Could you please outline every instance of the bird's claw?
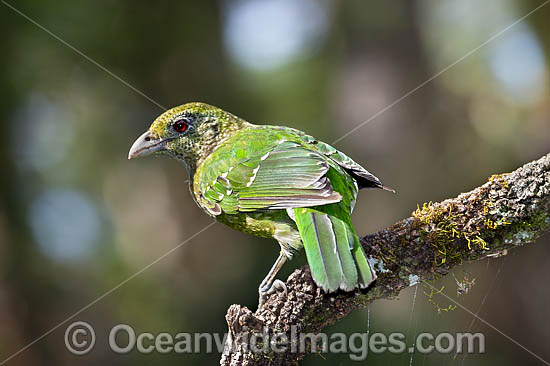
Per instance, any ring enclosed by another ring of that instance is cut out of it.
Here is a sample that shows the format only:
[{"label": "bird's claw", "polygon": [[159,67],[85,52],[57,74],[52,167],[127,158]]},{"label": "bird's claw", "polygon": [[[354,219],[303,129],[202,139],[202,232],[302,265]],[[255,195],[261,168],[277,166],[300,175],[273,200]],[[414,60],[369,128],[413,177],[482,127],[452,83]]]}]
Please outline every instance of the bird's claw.
[{"label": "bird's claw", "polygon": [[258,310],[264,305],[266,300],[268,296],[276,292],[282,292],[286,298],[287,294],[287,289],[286,284],[282,281],[277,279],[270,284],[264,283],[260,285],[259,292],[259,301]]},{"label": "bird's claw", "polygon": [[283,281],[276,279],[272,284],[269,290],[268,289],[268,294],[272,294],[276,292],[276,291],[281,292],[286,296],[287,294],[287,289],[286,285]]}]

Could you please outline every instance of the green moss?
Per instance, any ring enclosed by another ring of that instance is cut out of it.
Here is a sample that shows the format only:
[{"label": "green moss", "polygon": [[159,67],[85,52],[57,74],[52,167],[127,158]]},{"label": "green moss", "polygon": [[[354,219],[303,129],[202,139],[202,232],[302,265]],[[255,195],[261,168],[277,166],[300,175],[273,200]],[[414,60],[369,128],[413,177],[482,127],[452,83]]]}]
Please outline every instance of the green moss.
[{"label": "green moss", "polygon": [[441,294],[445,288],[445,286],[443,286],[438,290],[433,287],[434,286],[424,285],[429,288],[427,289],[430,291],[423,291],[424,295],[428,297],[428,302],[432,304],[435,308],[436,309],[438,314],[440,314],[443,312],[447,312],[452,311],[456,309],[456,305],[451,304],[445,307],[442,307],[439,303],[435,301],[435,296]]},{"label": "green moss", "polygon": [[[506,208],[504,207],[497,210],[494,206],[495,204],[491,198],[487,199],[489,200],[483,202],[483,214],[486,218],[484,222],[485,228],[492,230],[496,230],[502,226],[512,224],[506,220]],[[504,216],[495,220],[491,215],[498,214]]]},{"label": "green moss", "polygon": [[[513,213],[508,207],[499,204],[491,198],[488,191],[483,191],[468,199],[473,208],[481,207],[482,213],[481,217],[470,218],[468,220],[461,219],[462,214],[453,213],[457,210],[452,204],[446,205],[425,203],[411,214],[415,219],[414,229],[418,231],[421,240],[428,242],[435,248],[434,260],[437,265],[442,265],[446,263],[464,258],[464,248],[456,241],[463,241],[467,247],[472,253],[492,249],[496,249],[507,244],[520,244],[531,241],[543,231],[550,229],[550,216],[545,210],[539,209],[539,212],[518,222]],[[492,175],[488,181],[498,184],[503,189],[508,189],[509,185],[506,180],[507,174]]]},{"label": "green moss", "polygon": [[504,244],[513,244],[518,245],[531,240],[542,232],[550,229],[550,215],[543,211],[519,222],[511,224],[510,230],[504,235]]},{"label": "green moss", "polygon": [[490,248],[489,247],[486,241],[478,235],[476,235],[473,239],[466,237],[466,239],[468,243],[468,248],[471,249],[472,247],[473,244],[483,250],[487,250]]},{"label": "green moss", "polygon": [[448,210],[443,209],[439,205],[429,202],[417,207],[417,210],[411,214],[418,222],[417,228],[419,232],[420,237],[424,240],[428,239],[431,244],[436,248],[434,261],[438,264],[443,264],[450,260],[455,260],[461,257],[459,249],[456,245],[450,244],[458,239],[465,239],[465,236],[459,230],[456,220],[462,214],[453,214],[453,206],[450,206]]},{"label": "green moss", "polygon": [[501,174],[495,174],[488,178],[489,182],[499,184],[502,188],[507,189],[509,188],[509,185],[505,178],[506,177],[507,177],[509,173],[505,173]]},{"label": "green moss", "polygon": [[491,220],[493,219],[488,218],[487,219],[484,224],[487,229],[496,230],[501,226],[505,225],[509,225],[512,223],[505,220],[507,219],[501,218],[496,221]]}]

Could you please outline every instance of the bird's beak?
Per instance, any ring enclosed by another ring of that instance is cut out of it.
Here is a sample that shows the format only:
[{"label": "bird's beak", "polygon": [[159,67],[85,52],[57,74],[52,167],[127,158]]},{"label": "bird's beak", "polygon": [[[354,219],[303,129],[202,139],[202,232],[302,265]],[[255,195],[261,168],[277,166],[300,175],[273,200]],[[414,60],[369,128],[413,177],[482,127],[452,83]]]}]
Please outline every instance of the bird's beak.
[{"label": "bird's beak", "polygon": [[130,150],[128,155],[128,159],[131,159],[144,156],[150,155],[156,152],[162,151],[166,150],[166,143],[171,139],[165,139],[154,137],[148,130],[138,138],[133,144]]}]

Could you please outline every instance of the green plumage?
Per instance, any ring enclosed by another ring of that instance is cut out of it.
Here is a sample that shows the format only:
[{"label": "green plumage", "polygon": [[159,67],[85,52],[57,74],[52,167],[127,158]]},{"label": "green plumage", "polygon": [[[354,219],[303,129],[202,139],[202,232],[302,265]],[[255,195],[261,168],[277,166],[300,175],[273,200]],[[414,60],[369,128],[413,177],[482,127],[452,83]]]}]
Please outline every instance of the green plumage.
[{"label": "green plumage", "polygon": [[[158,152],[166,153],[186,164],[192,176],[192,191],[197,204],[219,221],[238,230],[262,237],[274,238],[280,243],[283,256],[290,259],[294,251],[304,247],[313,278],[317,285],[328,292],[340,289],[350,291],[357,287],[367,287],[376,277],[369,265],[350,218],[359,188],[384,188],[377,178],[340,151],[300,131],[286,127],[254,125],[217,108],[200,103],[191,103],[173,109],[160,116],[150,128],[147,143],[137,141],[130,153],[130,157],[142,155],[143,145]],[[187,126],[184,133],[175,131],[175,122],[184,120]],[[270,285],[277,270],[277,264],[264,281]]]},{"label": "green plumage", "polygon": [[[366,287],[374,280],[375,276],[371,270],[350,219],[351,203],[343,199],[337,203],[315,207],[293,209],[294,216],[304,247],[313,278],[320,287],[329,292],[339,289],[349,291],[358,286],[362,288]],[[341,175],[335,168],[326,173],[334,187],[340,192],[345,192],[346,184],[350,182],[345,175]]]}]

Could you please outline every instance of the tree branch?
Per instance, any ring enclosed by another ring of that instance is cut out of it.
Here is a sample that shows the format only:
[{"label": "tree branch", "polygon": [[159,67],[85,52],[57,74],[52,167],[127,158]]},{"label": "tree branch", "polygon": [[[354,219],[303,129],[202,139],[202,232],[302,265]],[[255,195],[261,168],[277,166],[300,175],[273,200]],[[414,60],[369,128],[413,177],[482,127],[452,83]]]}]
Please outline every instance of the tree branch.
[{"label": "tree branch", "polygon": [[227,347],[221,357],[221,365],[295,365],[306,354],[290,351],[277,353],[270,351],[263,353],[255,352],[241,339],[243,334],[261,333],[267,331],[271,334],[282,332],[288,334],[292,331],[316,333],[357,309],[366,306],[376,299],[394,297],[403,289],[420,281],[433,280],[448,273],[451,268],[464,262],[476,260],[491,256],[505,255],[509,250],[533,242],[539,237],[550,230],[550,153],[540,159],[527,164],[511,173],[491,176],[487,183],[469,192],[439,203],[422,204],[410,217],[400,221],[388,228],[360,239],[366,252],[379,277],[370,289],[326,294],[313,283],[307,265],[294,271],[286,282],[288,294],[273,294],[265,305],[255,313],[239,305],[231,305],[226,316],[233,347]]}]

